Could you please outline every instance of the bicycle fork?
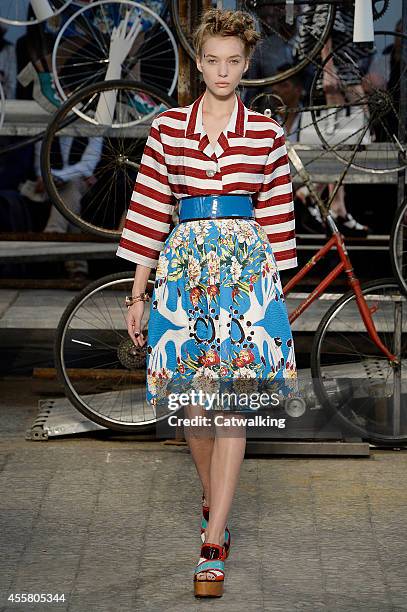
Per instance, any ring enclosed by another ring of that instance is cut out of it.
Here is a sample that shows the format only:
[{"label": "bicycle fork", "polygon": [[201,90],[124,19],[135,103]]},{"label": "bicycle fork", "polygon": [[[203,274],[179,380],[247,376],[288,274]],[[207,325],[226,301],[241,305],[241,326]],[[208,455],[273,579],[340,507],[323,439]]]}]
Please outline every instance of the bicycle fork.
[{"label": "bicycle fork", "polygon": [[337,246],[337,250],[342,262],[343,268],[348,280],[348,282],[355,295],[357,304],[360,314],[370,338],[388,359],[393,367],[400,367],[400,358],[392,353],[382,342],[377,332],[372,316],[372,311],[368,306],[362,291],[359,279],[355,276],[353,267],[350,260],[343,237],[339,231],[332,217],[329,213],[326,220],[333,233]]}]

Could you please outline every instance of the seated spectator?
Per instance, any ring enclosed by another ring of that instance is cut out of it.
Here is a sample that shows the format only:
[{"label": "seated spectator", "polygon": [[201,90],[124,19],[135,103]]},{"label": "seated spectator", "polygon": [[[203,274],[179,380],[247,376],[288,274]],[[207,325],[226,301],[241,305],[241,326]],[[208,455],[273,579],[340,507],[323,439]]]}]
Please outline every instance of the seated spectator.
[{"label": "seated spectator", "polygon": [[[78,151],[76,139],[70,136],[62,136],[55,140],[55,146],[58,150],[54,151],[55,167],[52,172],[61,197],[72,212],[80,215],[82,198],[90,186],[95,182],[94,171],[100,160],[103,142],[103,137],[94,137],[87,139],[88,143],[84,147],[84,139],[80,139],[82,150],[78,158]],[[47,201],[48,199],[41,174],[40,161],[40,153],[41,143],[36,143],[35,148],[34,164],[36,177],[35,182],[27,181],[21,188],[22,193],[33,201]],[[47,233],[65,233],[69,232],[80,233],[80,228],[65,217],[52,204],[49,216],[43,231]],[[83,278],[88,275],[88,263],[84,260],[65,261],[65,267],[70,277]]]},{"label": "seated spectator", "polygon": [[16,74],[17,70],[16,63],[16,57],[14,45],[5,39],[7,28],[0,24],[0,81],[2,85],[4,93],[6,99],[15,99],[16,91]]},{"label": "seated spectator", "polygon": [[[288,111],[284,117],[280,116],[276,118],[284,123],[287,139],[293,143],[301,141],[301,110],[304,106],[302,101],[303,91],[303,83],[301,73],[297,73],[288,79],[273,84],[272,89],[273,93],[281,99]],[[369,228],[355,220],[347,210],[345,200],[345,188],[342,184],[330,206],[330,211],[336,222],[340,231],[345,235],[362,236],[368,234]],[[318,206],[309,199],[308,189],[304,186],[296,191],[295,196],[306,206],[309,219],[305,219],[303,225],[310,231],[319,232],[324,230],[322,218]],[[321,195],[327,186],[323,184],[318,184],[317,188]],[[278,67],[278,72],[284,72],[288,70],[289,64]],[[332,194],[335,184],[328,184],[328,194]]]}]

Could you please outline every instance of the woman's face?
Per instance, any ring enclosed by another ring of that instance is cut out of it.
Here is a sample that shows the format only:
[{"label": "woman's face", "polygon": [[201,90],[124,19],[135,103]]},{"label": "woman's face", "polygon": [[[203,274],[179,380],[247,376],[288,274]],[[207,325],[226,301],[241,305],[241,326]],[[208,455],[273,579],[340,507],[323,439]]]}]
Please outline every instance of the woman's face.
[{"label": "woman's face", "polygon": [[196,57],[197,68],[202,73],[204,81],[208,89],[216,96],[227,97],[234,92],[249,64],[249,59],[246,57],[244,43],[236,36],[211,36],[205,40],[202,49],[201,57]]}]

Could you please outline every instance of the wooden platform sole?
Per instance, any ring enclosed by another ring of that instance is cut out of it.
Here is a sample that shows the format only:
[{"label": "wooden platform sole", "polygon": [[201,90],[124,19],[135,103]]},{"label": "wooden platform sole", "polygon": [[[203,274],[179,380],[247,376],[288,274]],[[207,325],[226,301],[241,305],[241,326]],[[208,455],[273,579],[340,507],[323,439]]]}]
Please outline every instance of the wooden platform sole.
[{"label": "wooden platform sole", "polygon": [[194,595],[197,597],[222,597],[223,593],[224,580],[213,581],[203,580],[194,580]]}]

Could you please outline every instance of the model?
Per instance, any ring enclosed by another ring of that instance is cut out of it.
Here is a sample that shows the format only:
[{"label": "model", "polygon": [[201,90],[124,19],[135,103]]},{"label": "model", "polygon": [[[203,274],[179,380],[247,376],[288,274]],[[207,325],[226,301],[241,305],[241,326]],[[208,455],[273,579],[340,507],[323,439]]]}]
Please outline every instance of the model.
[{"label": "model", "polygon": [[[205,13],[194,35],[197,67],[206,85],[205,91],[191,105],[167,110],[154,118],[145,148],[117,254],[137,264],[132,297],[128,302],[128,332],[136,345],[142,346],[147,342],[147,400],[157,411],[171,390],[206,389],[218,381],[268,380],[285,389],[296,376],[294,346],[278,271],[297,266],[292,186],[283,129],[277,122],[247,108],[235,91],[249,64],[250,57],[259,38],[252,17],[246,12],[212,9]],[[185,433],[202,487],[201,555],[194,573],[195,596],[220,596],[223,592],[226,559],[230,551],[231,537],[227,522],[246,446],[245,428],[238,425],[230,427],[229,435],[202,425]],[[146,297],[145,290],[152,267],[156,270],[147,338],[142,335],[141,323]],[[184,409],[187,416],[208,415],[207,405],[192,403]],[[173,212],[178,212],[180,222],[171,229]],[[227,413],[223,404],[216,406],[216,416]]]}]

